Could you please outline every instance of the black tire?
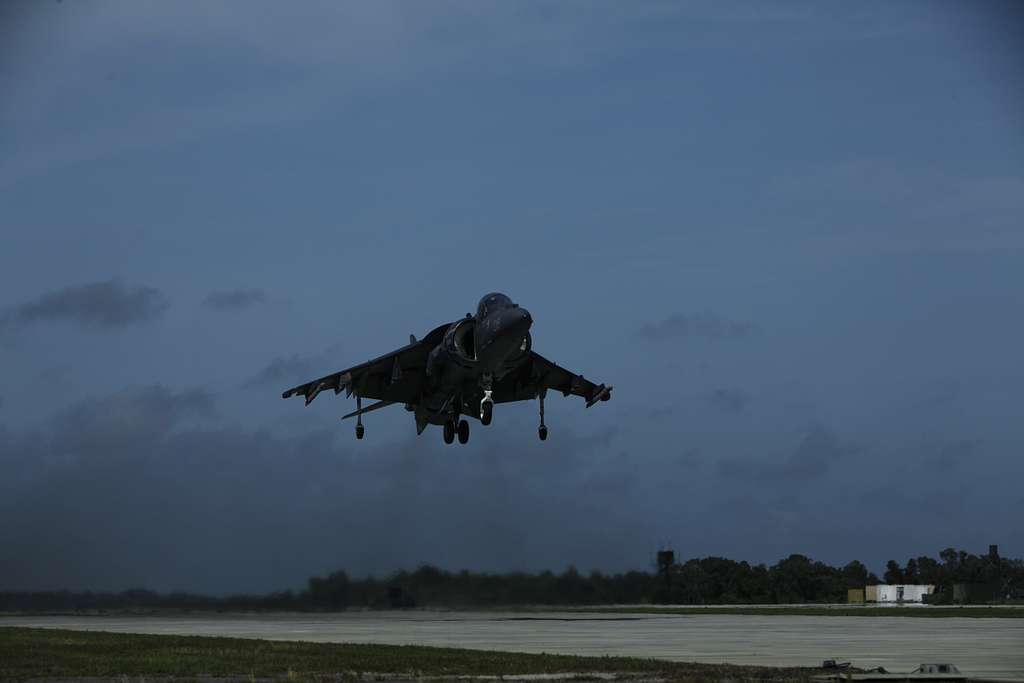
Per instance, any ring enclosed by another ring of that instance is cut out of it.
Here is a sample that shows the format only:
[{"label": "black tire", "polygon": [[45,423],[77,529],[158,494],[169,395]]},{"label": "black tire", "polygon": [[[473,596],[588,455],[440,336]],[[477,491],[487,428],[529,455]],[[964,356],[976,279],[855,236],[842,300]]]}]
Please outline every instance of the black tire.
[{"label": "black tire", "polygon": [[455,430],[453,425],[451,421],[445,421],[443,428],[443,439],[446,444],[452,444],[454,440],[455,436]]},{"label": "black tire", "polygon": [[484,401],[481,406],[481,423],[486,426],[491,423],[493,415],[493,401]]},{"label": "black tire", "polygon": [[357,425],[355,429],[356,438],[359,440],[363,439],[365,431],[364,425]]},{"label": "black tire", "polygon": [[459,422],[457,431],[458,439],[460,444],[465,444],[468,442],[470,434],[470,424],[464,419]]},{"label": "black tire", "polygon": [[547,439],[548,434],[548,430],[546,426],[540,426],[538,430],[538,435],[540,440],[543,441]]}]

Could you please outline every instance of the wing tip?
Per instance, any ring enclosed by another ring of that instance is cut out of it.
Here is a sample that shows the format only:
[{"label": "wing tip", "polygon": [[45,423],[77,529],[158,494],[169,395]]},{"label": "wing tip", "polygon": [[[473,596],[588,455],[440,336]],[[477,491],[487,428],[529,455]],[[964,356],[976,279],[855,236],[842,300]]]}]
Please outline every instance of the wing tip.
[{"label": "wing tip", "polygon": [[586,401],[586,408],[590,408],[598,402],[610,400],[612,390],[614,386],[606,386],[602,384],[596,388],[591,398]]}]

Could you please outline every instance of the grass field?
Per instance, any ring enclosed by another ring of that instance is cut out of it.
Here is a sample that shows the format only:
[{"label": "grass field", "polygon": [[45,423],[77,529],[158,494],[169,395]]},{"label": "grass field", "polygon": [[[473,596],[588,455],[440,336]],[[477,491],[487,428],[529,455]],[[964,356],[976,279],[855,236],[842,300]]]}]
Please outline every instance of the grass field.
[{"label": "grass field", "polygon": [[172,677],[187,679],[205,676],[318,680],[340,676],[370,678],[377,674],[391,674],[401,678],[418,677],[495,676],[500,675],[613,672],[654,679],[718,681],[723,679],[771,681],[805,680],[816,670],[684,663],[621,657],[582,657],[546,654],[529,654],[430,647],[269,641],[253,639],[106,633],[64,630],[0,627],[0,681],[21,681],[33,678],[65,679],[81,677]]}]

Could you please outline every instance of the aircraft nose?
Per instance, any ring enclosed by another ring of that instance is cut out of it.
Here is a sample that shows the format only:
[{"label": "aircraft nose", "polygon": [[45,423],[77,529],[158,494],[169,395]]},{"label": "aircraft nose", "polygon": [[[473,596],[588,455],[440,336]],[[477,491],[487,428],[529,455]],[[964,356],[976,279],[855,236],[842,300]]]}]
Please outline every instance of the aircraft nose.
[{"label": "aircraft nose", "polygon": [[512,305],[495,312],[484,320],[478,339],[478,356],[485,359],[498,360],[503,359],[522,347],[533,321],[529,311],[516,305]]},{"label": "aircraft nose", "polygon": [[497,336],[502,338],[504,344],[512,344],[519,345],[522,339],[528,332],[532,324],[532,318],[526,309],[515,306],[507,308],[501,312],[496,327]]},{"label": "aircraft nose", "polygon": [[529,329],[532,324],[532,317],[527,309],[519,307],[511,309],[508,322],[506,325],[509,328],[513,328],[518,332],[524,333]]}]

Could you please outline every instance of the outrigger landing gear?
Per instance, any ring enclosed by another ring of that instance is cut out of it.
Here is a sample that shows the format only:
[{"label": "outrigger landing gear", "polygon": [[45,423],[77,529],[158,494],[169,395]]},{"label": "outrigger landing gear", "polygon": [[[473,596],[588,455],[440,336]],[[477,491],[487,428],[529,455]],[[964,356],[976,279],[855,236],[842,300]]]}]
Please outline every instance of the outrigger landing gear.
[{"label": "outrigger landing gear", "polygon": [[544,422],[544,404],[545,392],[538,393],[539,403],[540,424],[538,428],[538,435],[540,440],[545,441],[548,435],[548,430]]},{"label": "outrigger landing gear", "polygon": [[[365,429],[361,421],[361,414],[357,414],[357,423],[355,429],[356,438],[359,440],[363,439],[365,433]],[[361,410],[361,398],[357,395],[356,399],[357,405],[357,410]]]}]

